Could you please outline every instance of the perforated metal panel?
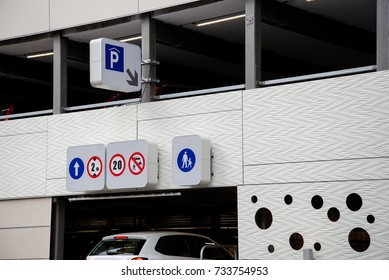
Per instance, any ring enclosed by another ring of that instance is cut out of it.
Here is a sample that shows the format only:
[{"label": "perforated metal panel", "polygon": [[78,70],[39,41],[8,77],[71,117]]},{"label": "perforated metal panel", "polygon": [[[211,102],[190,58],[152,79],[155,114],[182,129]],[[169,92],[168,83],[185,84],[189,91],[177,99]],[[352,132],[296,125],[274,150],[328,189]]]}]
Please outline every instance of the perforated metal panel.
[{"label": "perforated metal panel", "polygon": [[[386,199],[388,195],[387,181],[361,181],[357,182],[335,182],[319,183],[255,185],[238,187],[238,207],[239,255],[241,259],[303,259],[303,249],[313,249],[314,259],[389,259],[389,253],[387,249],[389,245],[388,227],[387,222],[389,218],[389,205]],[[360,206],[357,200],[353,195],[361,199]],[[301,235],[302,240],[297,238],[297,234]]]}]

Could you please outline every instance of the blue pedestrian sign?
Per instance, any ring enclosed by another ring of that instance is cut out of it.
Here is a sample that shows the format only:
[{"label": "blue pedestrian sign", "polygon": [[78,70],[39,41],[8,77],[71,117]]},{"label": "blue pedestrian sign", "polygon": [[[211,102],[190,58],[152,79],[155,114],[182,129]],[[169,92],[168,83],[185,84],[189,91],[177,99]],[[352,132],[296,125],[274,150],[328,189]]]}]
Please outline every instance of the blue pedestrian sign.
[{"label": "blue pedestrian sign", "polygon": [[67,153],[66,183],[66,189],[71,192],[84,191],[91,191],[102,190],[105,186],[105,145],[99,144],[94,144],[92,145],[74,146],[68,148]]},{"label": "blue pedestrian sign", "polygon": [[173,185],[184,186],[196,186],[200,185],[204,186],[208,185],[211,181],[211,145],[210,140],[201,137],[197,135],[189,135],[185,136],[177,136],[173,138],[172,143],[172,181]]},{"label": "blue pedestrian sign", "polygon": [[177,158],[177,165],[179,169],[183,172],[190,172],[195,166],[196,162],[196,158],[195,154],[191,149],[187,148],[186,148],[182,150],[181,150]]},{"label": "blue pedestrian sign", "polygon": [[73,179],[77,180],[81,178],[85,170],[83,161],[80,158],[76,157],[70,162],[69,167],[69,174]]}]

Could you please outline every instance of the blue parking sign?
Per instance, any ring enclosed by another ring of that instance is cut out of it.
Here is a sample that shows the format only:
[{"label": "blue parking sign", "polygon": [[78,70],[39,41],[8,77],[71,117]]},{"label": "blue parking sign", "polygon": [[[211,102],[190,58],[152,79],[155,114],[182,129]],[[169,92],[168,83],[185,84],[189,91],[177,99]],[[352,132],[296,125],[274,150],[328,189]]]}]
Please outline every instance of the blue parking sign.
[{"label": "blue parking sign", "polygon": [[124,72],[124,48],[122,47],[109,44],[105,44],[105,69],[120,72]]},{"label": "blue parking sign", "polygon": [[90,41],[90,82],[93,87],[122,92],[133,92],[140,91],[142,86],[141,81],[141,50],[139,46],[106,38],[98,38]]}]

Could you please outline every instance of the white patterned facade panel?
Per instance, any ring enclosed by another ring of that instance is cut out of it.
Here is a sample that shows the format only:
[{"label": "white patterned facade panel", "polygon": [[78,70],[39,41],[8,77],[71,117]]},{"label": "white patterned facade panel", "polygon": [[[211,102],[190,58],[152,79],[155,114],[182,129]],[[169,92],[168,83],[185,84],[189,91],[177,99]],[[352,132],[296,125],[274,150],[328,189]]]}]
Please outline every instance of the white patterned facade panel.
[{"label": "white patterned facade panel", "polygon": [[271,87],[258,89],[245,92],[243,96],[244,144],[244,165],[276,163],[347,159],[381,157],[389,155],[389,97],[388,93],[389,83],[389,72],[382,72],[365,74]]},{"label": "white patterned facade panel", "polygon": [[37,117],[35,118],[31,118],[15,120],[4,121],[0,122],[0,137],[10,136],[14,135],[32,133],[43,132],[47,132],[47,125],[48,117]]},{"label": "white patterned facade panel", "polygon": [[387,249],[389,245],[388,231],[389,207],[387,200],[389,194],[388,181],[373,181],[318,183],[289,184],[251,185],[238,187],[238,207],[239,253],[240,259],[303,259],[303,249],[309,249],[313,250],[313,257],[318,260],[331,259],[389,259],[389,253]]},{"label": "white patterned facade panel", "polygon": [[230,92],[184,98],[154,102],[144,103],[140,105],[138,115],[139,121],[159,119],[165,118],[180,117],[193,116],[198,114],[202,114],[235,110],[242,110],[242,91],[233,91]]},{"label": "white patterned facade panel", "polygon": [[256,165],[248,165],[244,167],[244,172],[245,176],[244,181],[245,184],[268,184],[281,183],[300,182],[347,181],[376,180],[389,179],[389,158],[371,158],[347,160],[318,161],[308,162],[285,163]]},{"label": "white patterned facade panel", "polygon": [[44,195],[46,186],[46,172],[47,150],[47,132],[34,133],[20,134],[5,137],[0,137],[0,160],[1,164],[0,175],[0,199],[11,198],[20,198],[42,196]]},{"label": "white patterned facade panel", "polygon": [[241,122],[242,118],[241,111],[231,111],[203,114],[192,116],[184,116],[153,120],[139,122],[139,138],[148,140],[158,144],[159,154],[159,182],[155,189],[166,189],[179,187],[172,185],[172,141],[175,136],[196,135],[210,140],[213,155],[212,164],[213,175],[209,186],[235,186],[242,182],[242,137]]},{"label": "white patterned facade panel", "polygon": [[48,141],[48,158],[47,179],[66,178],[66,164],[67,148],[71,146],[75,146],[95,144],[102,144],[106,145],[111,142],[130,140],[135,140],[137,136],[137,124],[136,120],[137,106],[125,106],[75,113],[57,115],[50,118],[48,126],[49,130]]}]

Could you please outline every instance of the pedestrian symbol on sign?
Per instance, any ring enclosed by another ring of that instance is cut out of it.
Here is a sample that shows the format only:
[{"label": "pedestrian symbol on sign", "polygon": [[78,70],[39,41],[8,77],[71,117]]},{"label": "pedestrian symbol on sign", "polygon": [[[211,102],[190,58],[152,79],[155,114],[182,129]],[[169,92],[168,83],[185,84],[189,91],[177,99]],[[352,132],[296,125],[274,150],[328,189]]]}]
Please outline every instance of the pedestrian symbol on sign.
[{"label": "pedestrian symbol on sign", "polygon": [[135,152],[130,156],[129,163],[129,168],[130,172],[134,175],[138,175],[141,174],[145,167],[145,159],[143,155],[139,152]]},{"label": "pedestrian symbol on sign", "polygon": [[177,164],[180,170],[184,172],[189,172],[194,168],[196,161],[196,157],[194,152],[190,149],[186,148],[187,149],[183,149],[178,155],[177,160]]}]

